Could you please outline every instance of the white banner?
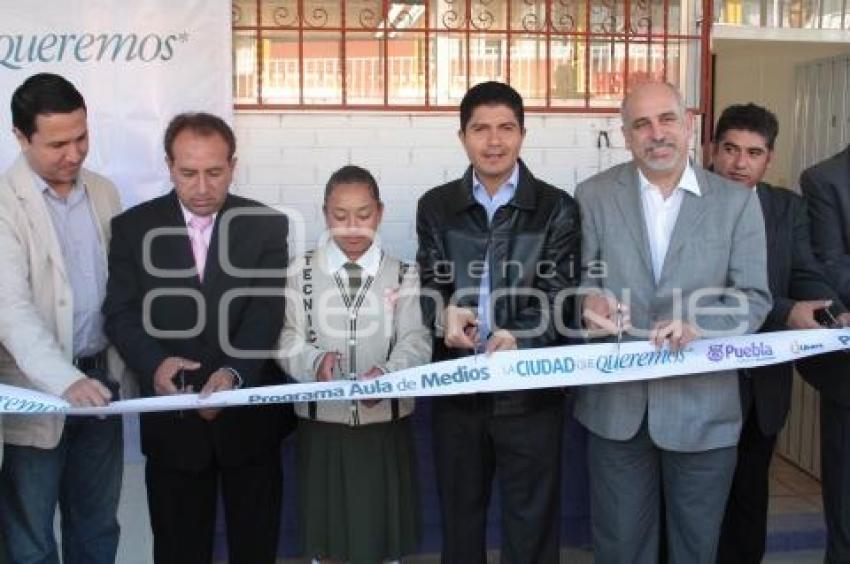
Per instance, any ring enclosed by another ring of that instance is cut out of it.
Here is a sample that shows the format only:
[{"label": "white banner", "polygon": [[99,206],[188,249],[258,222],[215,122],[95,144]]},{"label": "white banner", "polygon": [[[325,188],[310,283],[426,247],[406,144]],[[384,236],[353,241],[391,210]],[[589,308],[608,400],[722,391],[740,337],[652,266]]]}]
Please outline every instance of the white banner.
[{"label": "white banner", "polygon": [[9,104],[13,90],[28,77],[39,72],[52,72],[68,78],[80,90],[88,106],[91,144],[86,166],[110,178],[118,185],[125,208],[170,190],[162,143],[164,128],[173,115],[185,111],[205,111],[217,114],[232,124],[232,101],[231,2],[227,0],[21,0],[0,2],[0,170],[6,170],[20,150],[13,136]]},{"label": "white banner", "polygon": [[218,392],[202,400],[195,394],[189,394],[117,401],[104,408],[72,408],[64,400],[45,394],[0,384],[0,413],[35,414],[62,412],[70,414],[109,414],[316,401],[361,400],[406,397],[435,396],[625,382],[762,366],[850,348],[850,328],[801,331],[787,331],[696,341],[678,353],[655,349],[646,341],[624,343],[620,346],[609,344],[576,345],[506,352],[435,363],[400,371],[370,380],[294,384]]}]

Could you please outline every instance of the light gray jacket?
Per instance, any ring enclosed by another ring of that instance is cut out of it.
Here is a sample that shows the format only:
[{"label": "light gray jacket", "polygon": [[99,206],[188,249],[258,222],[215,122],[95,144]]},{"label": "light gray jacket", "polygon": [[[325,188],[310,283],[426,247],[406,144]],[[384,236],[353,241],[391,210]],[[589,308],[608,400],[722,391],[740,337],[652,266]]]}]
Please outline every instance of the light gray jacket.
[{"label": "light gray jacket", "polygon": [[[333,351],[343,353],[342,374],[334,374],[339,378],[345,378],[347,374],[362,374],[376,365],[387,373],[431,362],[431,337],[422,320],[419,297],[419,278],[414,267],[403,268],[398,260],[384,254],[374,279],[365,277],[354,306],[347,308],[343,295],[344,289],[328,271],[323,247],[312,253],[294,260],[288,270],[284,327],[279,342],[279,365],[298,382],[315,382],[317,368],[325,353]],[[300,417],[350,425],[360,425],[389,421],[393,416],[404,417],[413,412],[413,399],[383,400],[370,407],[361,402],[331,401],[295,404],[295,411]]]},{"label": "light gray jacket", "polygon": [[[694,166],[701,196],[685,192],[658,284],[654,279],[636,166],[632,161],[604,171],[579,185],[576,194],[582,213],[582,286],[610,289],[620,300],[629,304],[632,324],[637,329],[649,329],[658,321],[680,318],[689,320],[701,330],[738,334],[756,332],[772,307],[766,272],[766,248],[763,215],[755,192]],[[736,445],[742,425],[737,372],[723,371],[696,375],[587,387],[577,390],[575,417],[593,433],[612,440],[628,440],[637,433],[646,413],[650,436],[656,445],[667,450],[694,452]],[[707,295],[696,304],[693,300],[708,288],[737,290],[745,297],[743,305],[729,296]],[[713,314],[697,311],[693,306],[721,308]],[[648,338],[626,335],[633,340]],[[677,314],[677,302],[683,306]]]}]

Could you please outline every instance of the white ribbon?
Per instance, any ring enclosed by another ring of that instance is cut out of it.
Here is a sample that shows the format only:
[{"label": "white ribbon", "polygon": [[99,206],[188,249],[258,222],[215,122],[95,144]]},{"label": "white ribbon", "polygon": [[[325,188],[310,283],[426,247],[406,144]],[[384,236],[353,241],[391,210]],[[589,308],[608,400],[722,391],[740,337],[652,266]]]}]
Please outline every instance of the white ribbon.
[{"label": "white ribbon", "polygon": [[563,346],[502,352],[434,363],[399,371],[368,380],[301,383],[217,392],[202,400],[196,393],[116,401],[102,408],[74,408],[61,398],[35,391],[0,384],[0,414],[37,414],[52,413],[105,415],[110,414],[286,403],[305,401],[357,400],[448,395],[625,382],[762,366],[850,348],[850,329],[822,329],[816,330],[775,332],[695,341],[678,353],[670,353],[668,349],[655,350],[647,341]]}]

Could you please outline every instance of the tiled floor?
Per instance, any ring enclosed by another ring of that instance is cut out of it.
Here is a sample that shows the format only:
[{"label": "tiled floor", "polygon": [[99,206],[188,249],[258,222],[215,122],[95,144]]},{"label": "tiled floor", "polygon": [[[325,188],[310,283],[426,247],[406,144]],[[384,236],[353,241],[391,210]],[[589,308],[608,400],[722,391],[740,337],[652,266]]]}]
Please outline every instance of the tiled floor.
[{"label": "tiled floor", "polygon": [[[822,562],[823,556],[824,528],[821,512],[820,483],[777,456],[771,469],[771,494],[769,512],[769,530],[767,563],[813,564]],[[144,485],[143,460],[137,449],[136,429],[132,422],[127,427],[128,451],[119,517],[122,527],[122,535],[119,547],[118,564],[149,564],[152,544],[147,512]],[[561,562],[579,564],[589,564],[593,562],[592,552],[578,549],[562,551]],[[439,560],[437,555],[421,555],[404,560],[406,564],[436,564]],[[287,564],[300,564],[307,561],[299,559],[281,560]],[[498,554],[493,552],[488,560],[493,563],[498,562]]]},{"label": "tiled floor", "polygon": [[125,465],[125,469],[121,499],[119,509],[119,522],[122,528],[118,551],[117,564],[152,564],[152,539],[148,515],[144,477],[144,464],[140,461],[128,461]]},{"label": "tiled floor", "polygon": [[768,555],[764,562],[811,564],[823,562],[823,548],[825,540],[825,528],[822,515],[822,502],[819,482],[779,457],[775,457],[771,470],[771,493],[768,523]]},{"label": "tiled floor", "polygon": [[776,456],[770,469],[771,483],[771,500],[770,513],[783,512],[781,504],[782,500],[799,498],[809,500],[818,511],[822,510],[821,491],[820,482],[778,456]]}]

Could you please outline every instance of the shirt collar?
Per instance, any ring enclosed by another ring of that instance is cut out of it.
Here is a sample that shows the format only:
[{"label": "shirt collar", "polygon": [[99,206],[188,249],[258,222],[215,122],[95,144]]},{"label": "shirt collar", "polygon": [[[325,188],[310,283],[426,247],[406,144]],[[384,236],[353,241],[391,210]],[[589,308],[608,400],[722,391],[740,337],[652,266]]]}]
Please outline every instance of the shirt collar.
[{"label": "shirt collar", "polygon": [[511,174],[502,186],[501,185],[492,199],[486,189],[480,181],[476,172],[473,168],[473,176],[472,180],[474,197],[480,202],[483,198],[487,201],[506,203],[514,196],[517,188],[519,176],[519,163],[516,162]]},{"label": "shirt collar", "polygon": [[[373,242],[369,248],[363,255],[353,262],[362,268],[366,274],[372,277],[376,276],[380,263],[382,253],[380,246],[377,242]],[[339,247],[331,237],[327,244],[325,253],[327,261],[328,272],[335,273],[343,268],[343,265],[351,261]]]},{"label": "shirt collar", "polygon": [[79,176],[75,180],[71,190],[67,198],[63,198],[51,187],[47,183],[41,176],[33,172],[33,174],[35,185],[38,191],[44,195],[47,195],[56,200],[66,200],[69,204],[73,204],[82,199],[85,195],[84,186]]},{"label": "shirt collar", "polygon": [[[701,191],[693,168],[689,160],[686,165],[678,184],[677,189],[682,189],[691,193],[697,196],[701,196]],[[642,191],[653,189],[657,189],[644,175],[642,171],[638,168],[640,187]]]},{"label": "shirt collar", "polygon": [[[182,202],[178,198],[178,202],[184,219],[184,223],[188,226],[191,219],[195,217],[195,214],[194,214],[184,206]],[[211,225],[214,225],[217,217],[218,212],[216,212],[211,215],[212,221]]]}]

